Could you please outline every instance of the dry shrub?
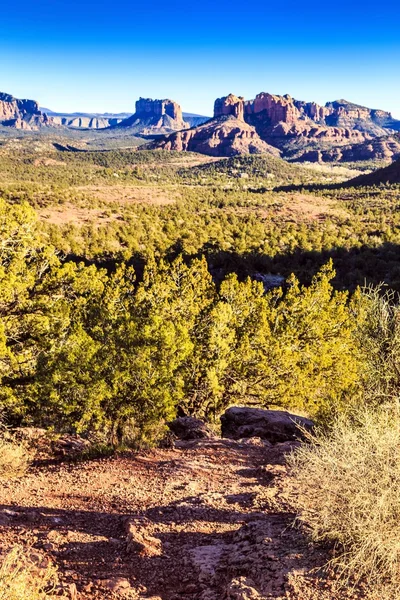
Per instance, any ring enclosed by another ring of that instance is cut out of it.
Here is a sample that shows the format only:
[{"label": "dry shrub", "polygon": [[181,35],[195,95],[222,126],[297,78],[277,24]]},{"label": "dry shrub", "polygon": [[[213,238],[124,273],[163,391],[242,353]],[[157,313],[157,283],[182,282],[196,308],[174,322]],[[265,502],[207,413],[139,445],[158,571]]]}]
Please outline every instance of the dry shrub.
[{"label": "dry shrub", "polygon": [[2,432],[0,432],[0,478],[12,477],[23,474],[27,468],[30,460],[29,453],[26,447],[22,444],[15,441],[12,437],[8,436]]},{"label": "dry shrub", "polygon": [[289,459],[297,483],[299,518],[309,529],[314,541],[326,541],[335,543],[335,555],[334,562],[343,581],[364,581],[369,585],[373,598],[380,589],[379,597],[384,598],[386,589],[391,600],[400,599],[400,413],[398,407],[374,412],[365,409],[356,421],[347,422],[342,418],[336,422],[328,433],[318,433],[309,437],[310,443],[299,448]]},{"label": "dry shrub", "polygon": [[0,558],[0,600],[45,600],[51,597],[57,583],[57,573],[55,567],[49,564],[43,567],[39,565],[26,554],[21,546],[15,546],[2,558]]}]

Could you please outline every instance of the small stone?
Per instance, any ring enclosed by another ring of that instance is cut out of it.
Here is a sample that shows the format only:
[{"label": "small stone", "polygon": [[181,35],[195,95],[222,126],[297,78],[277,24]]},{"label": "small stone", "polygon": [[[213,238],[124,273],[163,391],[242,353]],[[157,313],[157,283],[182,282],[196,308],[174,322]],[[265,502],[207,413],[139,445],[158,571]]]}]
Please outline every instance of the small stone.
[{"label": "small stone", "polygon": [[130,582],[125,578],[119,577],[115,577],[109,579],[101,580],[101,585],[106,588],[115,593],[125,592],[131,588]]},{"label": "small stone", "polygon": [[15,517],[19,515],[19,513],[15,511],[8,509],[3,509],[2,513],[7,516],[11,517]]},{"label": "small stone", "polygon": [[51,543],[47,543],[43,544],[43,549],[49,552],[53,552],[55,549],[55,545]]}]

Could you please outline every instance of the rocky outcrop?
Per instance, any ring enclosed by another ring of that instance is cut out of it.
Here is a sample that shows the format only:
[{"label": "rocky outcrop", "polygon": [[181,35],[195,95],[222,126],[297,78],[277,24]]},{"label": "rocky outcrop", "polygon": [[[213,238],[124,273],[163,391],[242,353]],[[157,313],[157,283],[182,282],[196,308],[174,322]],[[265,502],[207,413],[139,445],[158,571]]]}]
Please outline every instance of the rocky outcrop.
[{"label": "rocky outcrop", "polygon": [[372,160],[395,160],[400,157],[400,136],[397,135],[374,139],[362,143],[338,146],[325,149],[309,149],[299,153],[295,158],[296,161],[303,162],[348,162]]},{"label": "rocky outcrop", "polygon": [[400,131],[400,121],[395,119],[389,112],[377,109],[371,109],[342,99],[331,102],[328,102],[324,107],[312,102],[304,102],[296,100],[294,102],[301,114],[322,125],[344,129],[357,130],[363,133],[373,136],[379,136],[386,135],[394,131]]},{"label": "rocky outcrop", "polygon": [[32,100],[20,99],[15,98],[11,95],[4,93],[0,93],[0,125],[17,129],[26,130],[36,130],[46,126],[53,126],[54,122],[47,114],[40,111],[38,103]]},{"label": "rocky outcrop", "polygon": [[231,115],[225,115],[210,120],[201,126],[169,135],[154,143],[151,147],[177,151],[188,151],[201,153],[212,156],[228,157],[243,154],[256,154],[265,153],[280,156],[279,150],[271,146],[261,139],[254,127],[250,126],[246,122]]},{"label": "rocky outcrop", "polygon": [[114,127],[121,128],[129,128],[132,132],[140,134],[161,134],[189,128],[189,124],[183,119],[182,111],[180,105],[173,101],[168,99],[160,100],[155,100],[147,98],[140,98],[136,103],[136,109],[134,114],[128,118],[123,120]]},{"label": "rocky outcrop", "polygon": [[269,410],[245,407],[230,407],[221,417],[222,436],[228,438],[237,439],[255,437],[267,440],[272,443],[279,443],[298,439],[302,437],[302,429],[311,431],[313,427],[313,422],[308,419],[282,411]]}]

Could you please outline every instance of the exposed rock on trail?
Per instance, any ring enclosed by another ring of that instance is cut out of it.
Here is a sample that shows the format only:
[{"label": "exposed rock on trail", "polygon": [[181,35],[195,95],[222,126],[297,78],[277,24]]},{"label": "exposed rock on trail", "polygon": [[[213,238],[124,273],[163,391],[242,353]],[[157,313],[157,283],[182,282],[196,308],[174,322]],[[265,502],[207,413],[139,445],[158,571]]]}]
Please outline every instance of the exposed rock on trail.
[{"label": "exposed rock on trail", "polygon": [[320,584],[312,569],[326,563],[328,555],[310,545],[302,532],[292,527],[294,516],[291,501],[295,492],[285,464],[285,454],[293,448],[293,442],[272,445],[261,440],[244,443],[227,439],[180,441],[180,447],[77,463],[64,463],[33,469],[23,478],[3,482],[0,493],[0,535],[0,544],[4,548],[20,543],[50,558],[59,568],[63,589],[77,591],[76,600],[119,599],[152,600],[338,600],[354,598],[353,589],[349,594],[333,592],[328,581]]},{"label": "exposed rock on trail", "polygon": [[221,416],[222,436],[228,438],[237,439],[255,437],[267,440],[272,443],[289,441],[298,439],[302,437],[302,433],[301,429],[305,429],[309,431],[313,428],[313,422],[306,418],[291,414],[285,411],[279,411],[245,407],[231,407]]}]

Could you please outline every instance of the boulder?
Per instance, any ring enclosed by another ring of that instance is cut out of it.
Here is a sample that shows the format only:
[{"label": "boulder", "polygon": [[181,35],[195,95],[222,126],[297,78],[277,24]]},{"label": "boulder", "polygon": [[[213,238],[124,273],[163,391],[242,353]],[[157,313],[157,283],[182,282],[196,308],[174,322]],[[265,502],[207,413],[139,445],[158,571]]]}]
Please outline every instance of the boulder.
[{"label": "boulder", "polygon": [[168,424],[169,428],[178,439],[183,440],[210,439],[216,437],[210,427],[203,421],[197,418],[191,417],[179,417]]},{"label": "boulder", "polygon": [[53,452],[57,455],[64,457],[74,457],[79,455],[86,451],[91,447],[91,443],[87,440],[75,434],[65,434],[52,441],[51,445]]},{"label": "boulder", "polygon": [[311,431],[314,425],[312,421],[303,417],[291,414],[286,411],[279,411],[245,407],[231,407],[221,416],[222,436],[236,440],[243,438],[257,437],[268,441],[274,443],[284,442],[298,439],[302,437],[302,433],[301,428]]}]

